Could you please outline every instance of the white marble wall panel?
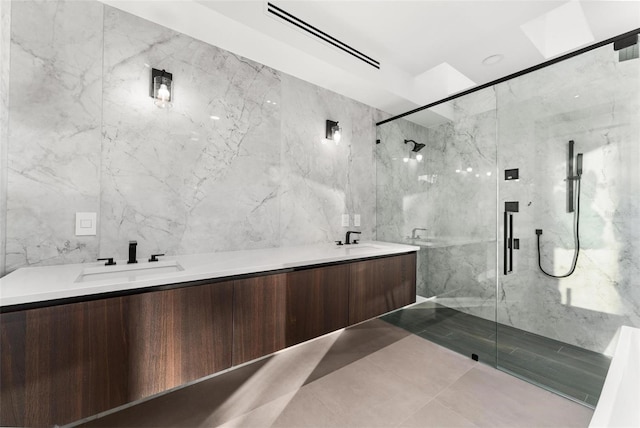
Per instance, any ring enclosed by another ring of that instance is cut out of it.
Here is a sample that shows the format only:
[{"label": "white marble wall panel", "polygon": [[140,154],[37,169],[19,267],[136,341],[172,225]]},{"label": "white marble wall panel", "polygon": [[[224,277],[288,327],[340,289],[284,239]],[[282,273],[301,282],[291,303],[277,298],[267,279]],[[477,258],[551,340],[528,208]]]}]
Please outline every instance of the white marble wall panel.
[{"label": "white marble wall panel", "polygon": [[6,219],[7,167],[8,129],[9,95],[10,65],[11,35],[10,33],[11,25],[11,6],[12,2],[3,0],[0,4],[0,277],[4,275],[6,270],[5,264],[6,236]]},{"label": "white marble wall panel", "polygon": [[[278,195],[280,151],[280,75],[272,69],[107,6],[105,18],[105,84],[101,227],[101,253],[105,256],[125,257],[128,240],[137,240],[140,254],[160,253],[181,254],[277,246],[279,236],[279,214]],[[148,95],[150,66],[172,72],[175,92],[174,105],[170,110],[158,109]]]},{"label": "white marble wall panel", "polygon": [[[637,166],[640,162],[640,115],[640,65],[637,60],[620,63],[610,45],[498,85],[500,168],[520,167],[520,181],[500,184],[500,200],[520,200],[521,212],[516,215],[516,237],[520,238],[522,250],[516,251],[516,273],[500,280],[499,322],[599,352],[611,353],[620,324],[640,326],[640,264],[640,174]],[[539,272],[535,229],[542,229],[541,262],[546,270],[559,275],[569,272],[574,252],[573,217],[566,209],[567,143],[574,139],[576,153],[584,153],[584,173],[581,181],[580,254],[575,274],[565,279],[550,278]]]},{"label": "white marble wall panel", "polygon": [[[403,119],[378,126],[378,137],[382,142],[376,149],[377,173],[378,239],[396,242],[411,242],[422,246],[418,262],[418,294],[427,297],[437,296],[442,304],[489,319],[495,319],[495,255],[496,179],[495,96],[491,88],[451,102],[445,109],[449,114],[449,121],[427,128]],[[424,156],[422,163],[412,159],[405,163],[402,159],[409,154],[412,145],[403,145],[404,139],[412,139],[427,145],[421,152]],[[428,231],[415,231],[422,239],[412,240],[413,228],[426,228]]]},{"label": "white marble wall panel", "polygon": [[[8,171],[8,271],[27,265],[90,261],[100,256],[126,258],[128,240],[137,240],[139,259],[154,253],[182,254],[332,241],[344,237],[341,214],[361,214],[362,227],[363,239],[375,237],[375,166],[373,158],[376,119],[380,112],[334,93],[97,2],[31,1],[18,2],[11,26],[4,24],[7,14],[3,11],[3,30],[11,28],[11,89]],[[151,67],[173,72],[174,102],[171,110],[158,109],[148,95]],[[77,210],[98,212],[98,236],[74,237],[74,215]],[[320,145],[326,119],[340,120],[344,137],[340,145]]]},{"label": "white marble wall panel", "polygon": [[[377,195],[377,239],[409,243],[414,228],[430,228],[429,219],[428,190],[436,184],[438,178],[433,176],[434,172],[432,141],[430,130],[407,120],[401,119],[381,125],[377,129],[377,138],[381,143],[376,145]],[[413,143],[403,144],[406,138],[428,145],[420,151],[424,159],[420,162],[414,159],[404,162],[404,158],[410,155]],[[422,237],[426,235],[424,231],[419,231]]]},{"label": "white marble wall panel", "polygon": [[[357,230],[362,232],[361,239],[374,239],[375,223],[375,187],[376,175],[373,148],[375,141],[374,109],[290,76],[282,75],[282,146],[281,169],[278,175],[281,184],[280,193],[281,219],[281,244],[286,245],[343,240],[347,230]],[[342,131],[342,138],[338,145],[331,141],[324,142],[326,120],[338,121]],[[341,214],[349,214],[352,222],[349,228],[341,226]],[[361,227],[353,226],[353,214],[361,214]]]},{"label": "white marble wall panel", "polygon": [[92,260],[97,253],[97,237],[75,237],[75,211],[98,211],[102,74],[102,5],[94,2],[71,2],[26,1],[12,3],[10,58],[11,62],[9,99],[7,220],[6,247],[6,269],[11,270],[21,266],[37,264],[54,264]]}]

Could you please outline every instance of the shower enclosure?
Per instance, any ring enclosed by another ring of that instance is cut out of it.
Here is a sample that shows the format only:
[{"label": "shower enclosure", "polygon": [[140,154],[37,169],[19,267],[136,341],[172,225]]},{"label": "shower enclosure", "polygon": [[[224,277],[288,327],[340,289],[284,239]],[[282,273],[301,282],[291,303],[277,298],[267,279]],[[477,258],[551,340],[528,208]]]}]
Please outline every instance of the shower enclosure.
[{"label": "shower enclosure", "polygon": [[[388,316],[387,320],[429,339],[590,406],[596,405],[621,325],[640,327],[640,110],[640,59],[627,59],[610,43],[404,116],[379,124],[376,151],[378,240],[418,244],[418,294],[428,300]],[[421,162],[411,156],[405,138],[425,145]]]}]

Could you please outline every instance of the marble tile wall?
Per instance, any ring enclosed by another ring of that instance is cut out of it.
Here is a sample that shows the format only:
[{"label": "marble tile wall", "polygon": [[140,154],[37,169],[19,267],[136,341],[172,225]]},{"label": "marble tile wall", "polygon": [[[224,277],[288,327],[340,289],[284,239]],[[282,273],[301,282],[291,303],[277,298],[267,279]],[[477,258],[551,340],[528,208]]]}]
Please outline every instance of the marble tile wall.
[{"label": "marble tile wall", "polygon": [[[374,109],[233,54],[97,2],[29,1],[14,6],[11,34],[11,94],[9,130],[7,272],[23,266],[91,261],[100,256],[127,258],[127,241],[137,239],[140,258],[152,253],[183,254],[329,242],[345,236],[339,217],[344,213],[361,214],[363,239],[374,239],[375,209],[374,117],[381,115]],[[148,95],[150,66],[174,73],[174,101],[172,110],[157,109]],[[98,234],[94,237],[74,237],[74,215],[77,210],[98,212]],[[326,119],[339,120],[344,132],[341,145],[321,144]]]},{"label": "marble tile wall", "polygon": [[[104,92],[101,201],[100,250],[102,254],[124,256],[128,240],[137,240],[140,254],[162,253],[179,254],[277,246],[279,238],[278,174],[280,159],[280,141],[281,77],[277,71],[113,8],[106,7],[105,13]],[[173,108],[166,111],[155,106],[148,95],[150,66],[173,73],[175,93]]]},{"label": "marble tile wall", "polygon": [[[325,90],[296,78],[282,74],[282,140],[280,166],[277,176],[279,181],[281,244],[285,246],[316,242],[328,242],[343,240],[347,229],[362,231],[362,239],[375,239],[376,211],[375,193],[376,173],[374,156],[375,128],[375,109],[353,101],[338,94]],[[332,142],[321,143],[327,119],[337,120],[342,128],[342,138],[339,146]],[[361,214],[361,227],[343,228],[339,220],[342,213]]]},{"label": "marble tile wall", "polygon": [[23,1],[12,2],[11,25],[9,111],[7,156],[6,269],[10,271],[20,266],[80,262],[94,259],[98,252],[98,240],[94,237],[75,237],[75,211],[97,211],[99,204],[102,90],[103,6],[94,2],[75,2]]},{"label": "marble tile wall", "polygon": [[10,48],[11,8],[12,2],[6,2],[0,2],[0,277],[4,274],[5,270],[6,230],[6,209],[7,175],[7,156],[9,96],[10,60]]},{"label": "marble tile wall", "polygon": [[[615,335],[620,325],[640,326],[640,210],[640,173],[637,167],[640,162],[640,63],[636,60],[619,63],[610,45],[552,66],[497,85],[500,168],[520,167],[520,181],[501,183],[500,204],[507,200],[520,200],[521,212],[515,215],[515,235],[520,238],[521,248],[516,254],[514,275],[500,277],[498,311],[500,322],[599,352],[610,354],[615,343]],[[569,140],[575,140],[575,153],[584,153],[584,171],[581,183],[581,207],[579,232],[581,249],[575,273],[568,278],[556,279],[545,276],[538,267],[538,255],[535,229],[541,229],[541,263],[547,271],[560,275],[569,271],[574,253],[573,216],[566,211],[567,144]]]},{"label": "marble tile wall", "polygon": [[[418,294],[427,297],[437,296],[440,303],[491,320],[495,319],[495,232],[496,196],[495,95],[491,87],[451,102],[442,109],[449,113],[436,125],[425,127],[404,119],[378,126],[378,137],[383,142],[376,148],[377,174],[377,193],[378,239],[397,242],[413,243],[421,246],[418,263]],[[421,162],[412,159],[405,163],[402,158],[409,154],[411,147],[403,144],[404,139],[413,139],[427,145],[422,151],[425,159]],[[420,239],[412,239],[414,228],[426,228],[427,232],[415,230]]]}]

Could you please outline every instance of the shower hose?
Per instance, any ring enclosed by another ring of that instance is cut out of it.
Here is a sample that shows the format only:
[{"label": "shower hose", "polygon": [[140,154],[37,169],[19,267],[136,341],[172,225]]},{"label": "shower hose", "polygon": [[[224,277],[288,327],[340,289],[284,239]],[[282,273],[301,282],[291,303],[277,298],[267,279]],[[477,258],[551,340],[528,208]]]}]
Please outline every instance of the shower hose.
[{"label": "shower hose", "polygon": [[575,270],[580,250],[579,231],[580,207],[580,199],[581,177],[579,174],[576,180],[577,183],[576,209],[574,213],[574,233],[575,251],[571,267],[568,273],[561,275],[554,275],[545,271],[541,263],[540,239],[541,233],[537,234],[538,265],[541,271],[546,275],[553,278],[566,278],[573,274]]}]

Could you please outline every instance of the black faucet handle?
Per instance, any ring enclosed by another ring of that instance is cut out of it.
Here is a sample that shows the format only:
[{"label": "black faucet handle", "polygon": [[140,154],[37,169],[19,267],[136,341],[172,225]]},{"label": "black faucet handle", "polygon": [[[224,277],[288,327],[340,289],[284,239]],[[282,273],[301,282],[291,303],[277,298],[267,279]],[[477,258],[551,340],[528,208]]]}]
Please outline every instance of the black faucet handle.
[{"label": "black faucet handle", "polygon": [[345,241],[345,245],[349,245],[353,242],[350,241],[350,235],[353,234],[361,234],[361,232],[357,231],[348,231],[346,232]]},{"label": "black faucet handle", "polygon": [[345,245],[341,242],[343,241],[337,240],[339,241],[335,241],[338,246],[340,246]]},{"label": "black faucet handle", "polygon": [[148,261],[151,262],[157,262],[160,261],[156,257],[165,256],[164,252],[163,254],[152,254]]},{"label": "black faucet handle", "polygon": [[97,261],[104,261],[106,260],[105,266],[116,265],[116,263],[113,258],[98,258]]},{"label": "black faucet handle", "polygon": [[353,244],[358,244],[359,242],[359,240],[355,239],[354,239],[352,243]]}]

